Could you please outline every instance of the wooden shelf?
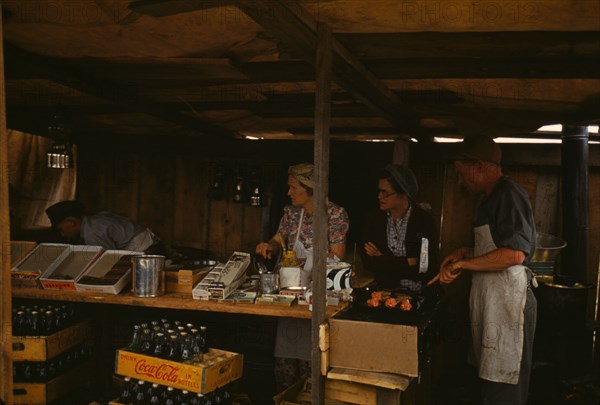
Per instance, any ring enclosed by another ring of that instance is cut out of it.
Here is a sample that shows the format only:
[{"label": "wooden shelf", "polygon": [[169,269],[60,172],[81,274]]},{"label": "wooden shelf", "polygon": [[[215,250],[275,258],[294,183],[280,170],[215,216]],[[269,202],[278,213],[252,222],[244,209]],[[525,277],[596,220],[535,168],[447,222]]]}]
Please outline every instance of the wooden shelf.
[{"label": "wooden shelf", "polygon": [[[297,305],[289,307],[249,304],[251,303],[231,303],[195,300],[188,294],[168,293],[162,296],[153,298],[141,297],[136,297],[130,293],[123,293],[118,295],[61,290],[52,290],[21,288],[12,288],[12,294],[13,298],[52,300],[101,304],[108,304],[188,310],[229,313],[281,317],[310,319],[312,314],[306,305]],[[342,303],[336,307],[327,306],[326,312],[327,318],[331,317],[347,307],[347,303]]]}]

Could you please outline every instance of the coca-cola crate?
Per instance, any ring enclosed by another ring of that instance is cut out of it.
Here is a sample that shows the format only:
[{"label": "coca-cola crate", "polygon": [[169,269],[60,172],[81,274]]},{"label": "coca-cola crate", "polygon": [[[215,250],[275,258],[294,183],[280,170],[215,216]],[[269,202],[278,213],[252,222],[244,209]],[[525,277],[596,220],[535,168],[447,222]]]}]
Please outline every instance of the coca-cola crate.
[{"label": "coca-cola crate", "polygon": [[13,383],[13,403],[17,405],[41,405],[54,402],[64,397],[70,392],[81,387],[81,385],[90,380],[92,376],[92,362],[88,362],[70,370],[46,383]]},{"label": "coca-cola crate", "polygon": [[124,350],[118,350],[116,356],[115,373],[120,375],[142,380],[192,392],[206,394],[231,382],[241,378],[243,370],[243,355],[236,353],[212,348],[205,354],[203,362],[197,365],[187,364],[149,356]]},{"label": "coca-cola crate", "polygon": [[45,361],[52,358],[81,343],[88,339],[92,336],[92,331],[90,321],[83,321],[66,328],[48,336],[13,336],[12,343],[13,354],[12,352],[13,361]]}]

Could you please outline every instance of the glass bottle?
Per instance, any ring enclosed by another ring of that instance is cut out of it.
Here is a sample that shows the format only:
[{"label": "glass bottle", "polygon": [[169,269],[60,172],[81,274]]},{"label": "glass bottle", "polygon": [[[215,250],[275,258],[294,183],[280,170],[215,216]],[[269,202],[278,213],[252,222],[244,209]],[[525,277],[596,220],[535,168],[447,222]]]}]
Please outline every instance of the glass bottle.
[{"label": "glass bottle", "polygon": [[205,326],[200,326],[200,330],[199,333],[201,337],[201,342],[202,352],[204,355],[208,353],[209,350],[207,336],[207,327]]},{"label": "glass bottle", "polygon": [[229,390],[229,386],[225,386],[223,389],[222,398],[223,402],[222,400],[223,405],[232,405],[233,401],[232,395],[231,394]]},{"label": "glass bottle", "polygon": [[151,383],[153,384],[148,384],[148,387],[146,393],[146,398],[147,402],[150,402],[150,399],[154,396],[156,395],[158,398],[158,391],[159,385],[155,383]]},{"label": "glass bottle", "polygon": [[153,347],[153,343],[151,337],[151,333],[150,329],[147,328],[143,330],[142,338],[141,341],[142,341],[141,348],[141,353],[147,354],[151,354],[154,348]]},{"label": "glass bottle", "polygon": [[22,373],[22,377],[23,381],[32,381],[33,379],[33,372],[32,368],[31,363],[25,362],[23,366]]},{"label": "glass bottle", "polygon": [[191,364],[193,359],[192,347],[192,343],[189,335],[185,332],[180,332],[181,351],[180,356],[181,362],[187,364]]},{"label": "glass bottle", "polygon": [[167,350],[167,342],[166,337],[162,332],[161,334],[160,332],[156,334],[155,340],[155,344],[153,354],[154,357],[163,358],[167,357],[166,356]]},{"label": "glass bottle", "polygon": [[13,327],[13,335],[16,336],[21,336],[26,335],[26,325],[25,312],[23,311],[17,311],[15,317],[15,319]]},{"label": "glass bottle", "polygon": [[61,307],[55,307],[54,310],[54,318],[53,323],[54,321],[54,327],[55,331],[58,331],[62,329],[62,312]]},{"label": "glass bottle", "polygon": [[174,389],[173,387],[167,387],[166,394],[166,399],[164,402],[165,405],[174,405],[176,404],[175,399],[176,399]]},{"label": "glass bottle", "polygon": [[121,392],[118,398],[117,402],[123,404],[128,404],[132,403],[133,399],[131,389],[131,385],[132,385],[130,377],[125,377],[124,380],[123,390]]},{"label": "glass bottle", "polygon": [[[171,387],[166,387],[166,389],[162,389],[159,394],[159,399],[161,404],[165,404],[170,396],[172,397],[172,392],[173,388]],[[171,389],[171,391],[168,390]]]},{"label": "glass bottle", "polygon": [[190,333],[192,342],[192,364],[198,364],[202,363],[203,359],[202,347],[201,342],[200,335],[198,329],[191,329]]},{"label": "glass bottle", "polygon": [[125,349],[126,350],[132,352],[138,353],[141,352],[141,331],[141,326],[139,325],[134,325],[134,330],[131,342],[130,343]]},{"label": "glass bottle", "polygon": [[168,360],[177,361],[179,360],[180,355],[178,339],[177,335],[173,335],[175,334],[169,336],[169,342],[167,354],[167,358]]},{"label": "glass bottle", "polygon": [[30,332],[32,336],[39,336],[41,332],[40,323],[40,319],[39,312],[36,310],[32,310],[30,316],[30,323],[29,321],[30,327]]},{"label": "glass bottle", "polygon": [[179,405],[189,405],[190,397],[189,393],[187,390],[183,390],[179,398],[180,398]]},{"label": "glass bottle", "polygon": [[139,379],[138,384],[138,389],[135,396],[134,401],[133,400],[134,405],[146,405],[146,396],[145,381]]},{"label": "glass bottle", "polygon": [[190,405],[200,405],[202,404],[201,399],[201,394],[199,393],[196,395],[191,397],[190,401],[189,402]]},{"label": "glass bottle", "polygon": [[43,321],[44,329],[44,334],[46,335],[50,335],[55,332],[55,321],[54,312],[51,310],[46,310],[45,314],[44,315],[44,323]]}]

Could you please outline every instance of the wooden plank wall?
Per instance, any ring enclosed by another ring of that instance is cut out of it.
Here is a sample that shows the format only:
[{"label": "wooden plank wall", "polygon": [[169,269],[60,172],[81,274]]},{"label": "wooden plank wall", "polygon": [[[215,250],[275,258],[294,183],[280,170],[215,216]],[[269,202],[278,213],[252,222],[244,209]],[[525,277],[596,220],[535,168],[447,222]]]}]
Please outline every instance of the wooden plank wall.
[{"label": "wooden plank wall", "polygon": [[[287,169],[289,165],[312,160],[312,142],[269,142],[261,143],[240,141],[235,147],[218,147],[207,149],[205,145],[191,141],[184,145],[156,143],[141,148],[139,144],[120,144],[118,149],[107,144],[89,143],[79,145],[79,166],[78,197],[92,213],[104,209],[125,215],[151,227],[153,231],[171,245],[191,247],[208,250],[218,258],[225,259],[235,250],[252,251],[260,240],[270,238],[276,230],[284,205],[289,203],[287,196]],[[332,150],[332,161],[339,162],[331,171],[330,184],[330,200],[345,206],[356,226],[360,226],[360,213],[376,202],[374,173],[391,159],[392,148],[381,144],[338,143]],[[247,173],[251,169],[259,169],[263,178],[263,189],[269,197],[269,206],[260,208],[232,202],[233,173],[237,168]],[[217,166],[223,166],[226,172],[225,199],[221,201],[211,201],[206,196]]]},{"label": "wooden plank wall", "polygon": [[[92,211],[107,209],[134,218],[149,226],[168,243],[210,250],[220,257],[228,256],[234,250],[252,251],[258,240],[270,237],[276,230],[283,206],[288,203],[286,182],[288,165],[312,160],[312,142],[262,142],[240,141],[232,145],[208,148],[200,140],[183,143],[166,143],[157,141],[146,146],[121,144],[117,149],[107,143],[79,144],[78,196]],[[363,211],[376,207],[376,176],[386,163],[392,161],[393,144],[334,142],[331,149],[330,199],[346,208],[351,220],[348,255],[353,256],[354,242],[360,239]],[[453,166],[426,150],[416,146],[411,149],[411,165],[419,180],[420,190],[417,200],[431,205],[433,216],[440,221],[441,256],[458,247],[471,243],[471,222],[478,200],[457,186]],[[525,188],[530,196],[538,230],[561,236],[559,146],[554,147],[522,152],[524,147],[505,146],[505,173]],[[262,171],[264,191],[270,196],[268,208],[257,208],[232,202],[232,170],[257,168]],[[595,284],[600,252],[600,211],[597,187],[600,180],[600,165],[597,161],[598,147],[593,145],[590,172],[590,233],[588,279]],[[211,201],[207,199],[208,188],[218,164],[227,169],[225,201]]]}]

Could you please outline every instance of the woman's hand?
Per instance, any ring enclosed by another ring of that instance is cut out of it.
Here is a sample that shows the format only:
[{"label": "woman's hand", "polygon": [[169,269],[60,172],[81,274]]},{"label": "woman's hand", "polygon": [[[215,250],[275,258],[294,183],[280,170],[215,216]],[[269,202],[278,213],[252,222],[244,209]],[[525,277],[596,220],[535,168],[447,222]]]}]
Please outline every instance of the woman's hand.
[{"label": "woman's hand", "polygon": [[368,256],[381,256],[383,255],[375,245],[371,242],[367,242],[364,246],[365,251]]},{"label": "woman's hand", "polygon": [[255,253],[260,254],[263,258],[267,259],[271,259],[275,250],[274,243],[270,242],[265,242],[257,245],[256,248]]}]

